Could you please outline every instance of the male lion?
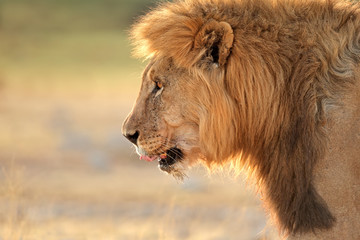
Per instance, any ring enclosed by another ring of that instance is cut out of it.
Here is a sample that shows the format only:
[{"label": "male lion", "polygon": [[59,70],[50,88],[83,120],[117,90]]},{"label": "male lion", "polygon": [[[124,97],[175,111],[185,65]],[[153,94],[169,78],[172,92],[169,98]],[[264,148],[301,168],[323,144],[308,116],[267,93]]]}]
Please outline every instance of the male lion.
[{"label": "male lion", "polygon": [[290,1],[253,0],[225,1],[186,0],[163,4],[140,19],[131,30],[138,55],[151,59],[144,72],[140,94],[132,111],[124,123],[123,134],[136,145],[141,158],[150,161],[158,158],[160,169],[181,178],[184,168],[199,160],[212,167],[231,162],[236,169],[247,168],[256,179],[268,209],[282,232],[291,239],[360,239],[360,9],[360,5],[351,2],[339,1],[306,0]]}]

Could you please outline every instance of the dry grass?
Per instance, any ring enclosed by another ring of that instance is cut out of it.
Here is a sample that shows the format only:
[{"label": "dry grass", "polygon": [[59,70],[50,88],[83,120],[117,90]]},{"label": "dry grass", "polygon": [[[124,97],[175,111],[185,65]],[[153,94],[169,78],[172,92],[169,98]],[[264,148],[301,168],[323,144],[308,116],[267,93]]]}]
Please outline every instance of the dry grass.
[{"label": "dry grass", "polygon": [[[224,176],[216,176],[211,179],[206,178],[202,170],[191,171],[191,179],[186,180],[184,185],[179,184],[165,175],[154,170],[154,165],[149,164],[140,168],[131,165],[117,166],[108,171],[104,172],[92,169],[53,169],[25,171],[17,165],[10,165],[1,183],[3,193],[1,215],[8,217],[2,221],[1,235],[2,239],[55,239],[170,239],[259,239],[262,235],[261,230],[264,226],[263,214],[251,192],[244,190],[244,184],[240,179],[236,181]],[[234,192],[235,187],[240,190]]]},{"label": "dry grass", "polygon": [[2,180],[2,184],[0,185],[1,215],[0,236],[5,240],[13,240],[22,239],[26,235],[29,228],[26,213],[27,209],[25,197],[24,187],[25,183],[24,174],[24,167],[16,166],[14,162],[15,161],[11,161],[9,166],[1,169]]}]

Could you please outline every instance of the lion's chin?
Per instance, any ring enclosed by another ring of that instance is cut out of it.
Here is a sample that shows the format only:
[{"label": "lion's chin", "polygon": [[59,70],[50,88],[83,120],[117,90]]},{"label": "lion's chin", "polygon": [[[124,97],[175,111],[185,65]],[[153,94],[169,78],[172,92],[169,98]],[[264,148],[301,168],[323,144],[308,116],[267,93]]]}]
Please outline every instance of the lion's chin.
[{"label": "lion's chin", "polygon": [[166,166],[162,165],[159,161],[159,169],[171,175],[177,180],[183,181],[186,176],[185,171],[186,170],[184,165],[183,162],[177,162],[169,166]]},{"label": "lion's chin", "polygon": [[181,149],[174,147],[167,150],[165,155],[164,156],[164,157],[159,158],[159,169],[171,175],[175,178],[179,180],[183,180],[186,175],[185,176],[184,169],[185,171],[183,162],[184,158],[184,155]]}]

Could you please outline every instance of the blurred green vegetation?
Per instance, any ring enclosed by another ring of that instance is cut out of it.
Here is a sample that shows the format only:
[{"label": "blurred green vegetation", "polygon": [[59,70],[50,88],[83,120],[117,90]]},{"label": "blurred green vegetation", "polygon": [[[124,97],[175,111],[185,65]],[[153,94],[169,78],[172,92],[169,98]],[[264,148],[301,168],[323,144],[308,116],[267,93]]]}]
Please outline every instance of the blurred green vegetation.
[{"label": "blurred green vegetation", "polygon": [[139,14],[145,13],[149,8],[155,4],[155,0],[59,0],[4,0],[0,2],[1,6],[1,29],[8,31],[82,31],[86,30],[91,31],[118,30],[127,28]]},{"label": "blurred green vegetation", "polygon": [[135,79],[134,73],[138,74],[143,66],[139,60],[131,58],[131,46],[128,39],[128,30],[139,14],[143,14],[155,4],[154,0],[147,1],[142,0],[32,0],[2,0],[0,4],[0,81],[15,83],[24,81],[41,82],[45,84],[50,81],[71,79],[70,82],[84,80],[89,81],[96,78],[106,82],[115,79],[129,81],[130,76]]}]

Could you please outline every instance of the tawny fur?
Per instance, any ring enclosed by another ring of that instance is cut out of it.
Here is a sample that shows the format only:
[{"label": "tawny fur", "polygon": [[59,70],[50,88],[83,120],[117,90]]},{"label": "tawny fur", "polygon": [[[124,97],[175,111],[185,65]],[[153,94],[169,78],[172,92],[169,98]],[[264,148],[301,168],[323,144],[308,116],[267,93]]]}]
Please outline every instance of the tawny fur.
[{"label": "tawny fur", "polygon": [[[316,163],[325,157],[328,148],[329,128],[328,129],[329,113],[335,109],[340,109],[343,104],[342,98],[358,85],[356,71],[360,58],[360,9],[358,4],[342,1],[275,1],[245,0],[241,1],[195,0],[186,0],[173,3],[164,3],[139,20],[132,30],[132,37],[135,43],[138,56],[160,60],[169,58],[178,69],[186,69],[191,77],[188,81],[196,86],[205,86],[188,90],[199,96],[192,103],[193,109],[186,112],[198,124],[200,148],[208,165],[221,164],[231,161],[240,168],[246,166],[256,175],[261,191],[270,210],[275,216],[281,229],[287,233],[293,235],[332,228],[335,222],[335,218],[324,200],[315,189],[313,176]],[[213,55],[211,51],[218,51],[218,55]]]}]

